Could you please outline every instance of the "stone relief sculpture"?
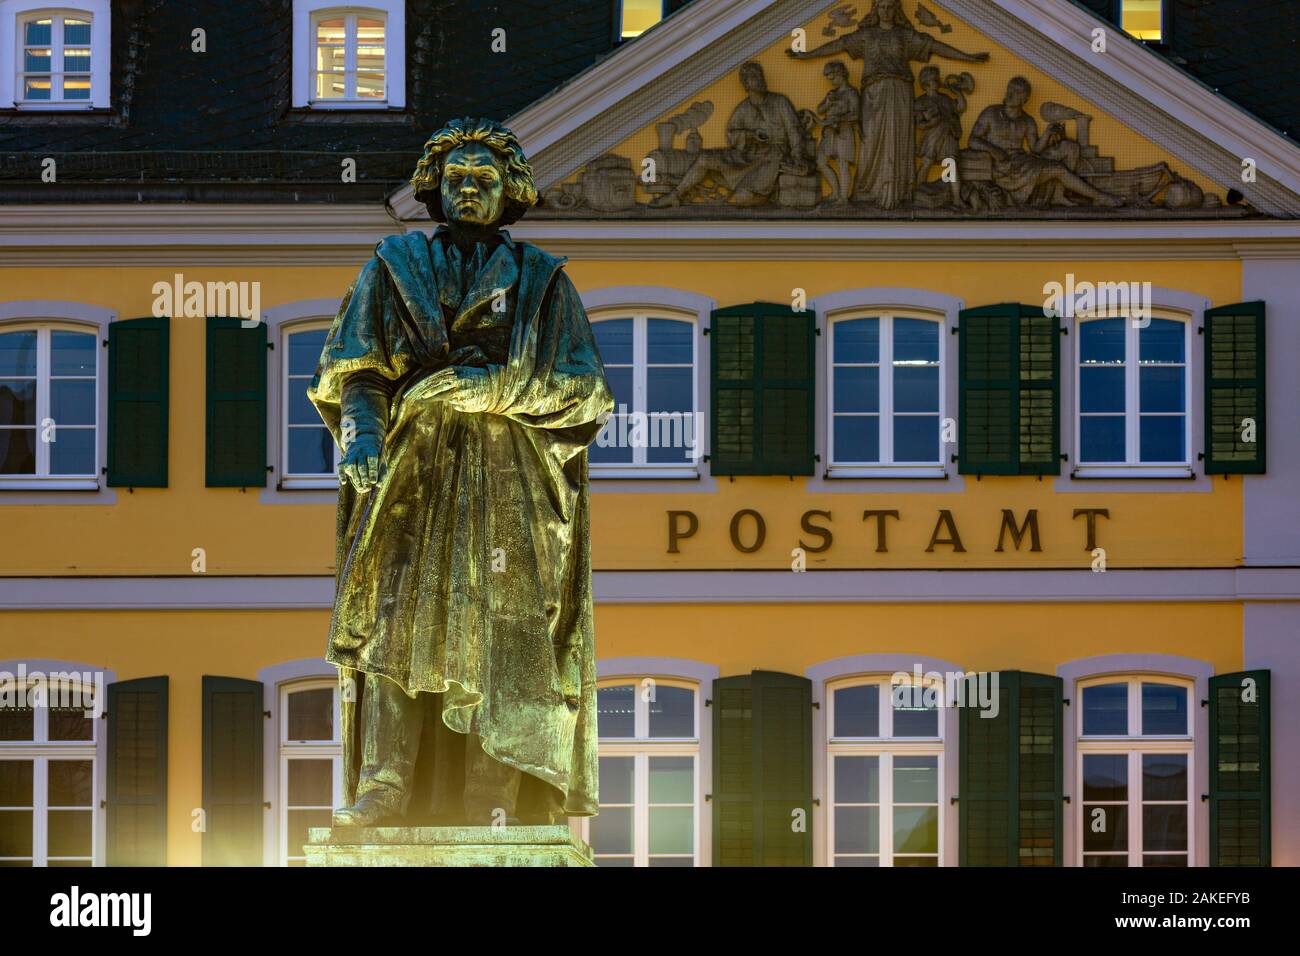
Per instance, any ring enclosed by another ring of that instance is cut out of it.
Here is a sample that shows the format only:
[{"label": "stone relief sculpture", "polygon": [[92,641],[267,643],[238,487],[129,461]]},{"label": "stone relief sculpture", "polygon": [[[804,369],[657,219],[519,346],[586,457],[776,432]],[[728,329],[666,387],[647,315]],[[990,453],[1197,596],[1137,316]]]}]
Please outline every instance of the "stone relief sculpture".
[{"label": "stone relief sculpture", "polygon": [[[1178,175],[1164,162],[1122,171],[1090,141],[1092,116],[1065,104],[1045,101],[1038,109],[1043,126],[1030,113],[1033,89],[1026,77],[1011,78],[1000,101],[981,110],[964,142],[963,117],[978,83],[978,71],[946,75],[928,61],[935,57],[975,64],[988,62],[988,52],[967,53],[913,27],[899,0],[874,0],[865,16],[855,22],[853,5],[833,7],[820,33],[833,39],[807,51],[786,50],[795,61],[831,57],[821,72],[831,87],[816,106],[797,106],[789,96],[770,88],[760,63],[748,62],[738,70],[744,98],[731,110],[723,143],[706,144],[700,131],[715,112],[712,101],[701,101],[655,125],[659,144],[640,161],[607,153],[546,193],[540,215],[587,216],[597,213],[627,217],[819,216],[857,218],[912,216],[1154,216],[1224,209],[1223,200]],[[920,24],[948,33],[952,28],[919,3],[915,14]],[[1250,215],[1248,207],[1227,208],[1230,215]],[[851,62],[862,62],[855,90]],[[912,63],[926,63],[916,75]]]}]

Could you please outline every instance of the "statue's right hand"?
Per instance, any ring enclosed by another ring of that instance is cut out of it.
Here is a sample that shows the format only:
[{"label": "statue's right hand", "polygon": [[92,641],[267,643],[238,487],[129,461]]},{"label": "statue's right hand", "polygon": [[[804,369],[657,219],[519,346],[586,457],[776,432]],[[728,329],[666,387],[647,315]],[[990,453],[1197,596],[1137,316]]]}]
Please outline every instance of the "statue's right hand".
[{"label": "statue's right hand", "polygon": [[357,434],[349,446],[339,466],[340,479],[349,481],[358,492],[365,492],[375,485],[378,479],[383,447],[383,441],[376,436],[367,434]]}]

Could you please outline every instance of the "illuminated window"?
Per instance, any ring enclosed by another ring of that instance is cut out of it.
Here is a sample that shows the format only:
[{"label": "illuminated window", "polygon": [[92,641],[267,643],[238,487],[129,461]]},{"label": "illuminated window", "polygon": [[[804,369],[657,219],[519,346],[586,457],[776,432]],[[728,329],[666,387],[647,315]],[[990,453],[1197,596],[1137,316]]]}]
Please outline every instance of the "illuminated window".
[{"label": "illuminated window", "polygon": [[319,323],[299,324],[287,330],[283,338],[284,343],[283,392],[281,399],[283,417],[281,474],[285,485],[295,484],[333,486],[336,482],[339,453],[333,438],[307,394],[308,388],[318,365],[329,328],[329,321]]},{"label": "illuminated window", "polygon": [[888,677],[848,681],[831,687],[827,768],[831,806],[828,818],[829,860],[837,867],[911,866],[928,867],[943,865],[942,801],[944,768],[943,709],[936,705],[942,697],[942,687],[927,689],[909,682],[893,685]]},{"label": "illuminated window", "polygon": [[620,15],[620,38],[628,39],[638,36],[662,20],[664,15],[663,0],[622,0]]},{"label": "illuminated window", "polygon": [[404,0],[373,0],[361,6],[342,6],[329,0],[295,0],[293,105],[303,107],[360,109],[404,106],[405,82],[405,43]]},{"label": "illuminated window", "polygon": [[342,747],[340,734],[337,680],[296,682],[281,689],[280,700],[280,815],[279,864],[283,866],[305,866],[304,847],[310,827],[330,827],[333,809],[342,803]]},{"label": "illuminated window", "polygon": [[1190,712],[1191,684],[1171,678],[1146,676],[1093,678],[1079,685],[1077,776],[1083,786],[1080,804],[1081,859],[1083,866],[1189,866],[1194,828],[1191,824],[1194,746]]},{"label": "illuminated window", "polygon": [[647,678],[611,680],[598,687],[599,764],[600,796],[599,816],[584,821],[585,838],[591,844],[598,866],[689,867],[697,865],[700,828],[698,795],[700,766],[699,695],[694,682]]},{"label": "illuminated window", "polygon": [[1161,41],[1163,31],[1163,0],[1122,0],[1121,15],[1121,26],[1123,30],[1139,40]]},{"label": "illuminated window", "polygon": [[22,477],[94,479],[98,474],[96,430],[98,413],[97,379],[99,336],[84,326],[56,324],[27,325],[0,325],[0,481]]},{"label": "illuminated window", "polygon": [[35,0],[0,0],[0,106],[32,110],[70,110],[108,107],[110,19],[109,0],[81,0],[75,6],[53,7]]}]

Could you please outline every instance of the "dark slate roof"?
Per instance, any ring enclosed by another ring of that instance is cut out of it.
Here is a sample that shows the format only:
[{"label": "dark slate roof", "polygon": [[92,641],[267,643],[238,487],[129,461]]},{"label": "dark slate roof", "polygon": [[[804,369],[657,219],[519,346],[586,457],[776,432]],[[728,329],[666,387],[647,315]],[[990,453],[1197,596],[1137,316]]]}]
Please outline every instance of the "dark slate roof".
[{"label": "dark slate roof", "polygon": [[[1165,34],[1161,42],[1144,45],[1267,124],[1294,139],[1300,139],[1300,85],[1291,74],[1296,63],[1300,36],[1300,0],[1165,0]],[[1072,0],[1113,24],[1120,22],[1120,0]]]}]

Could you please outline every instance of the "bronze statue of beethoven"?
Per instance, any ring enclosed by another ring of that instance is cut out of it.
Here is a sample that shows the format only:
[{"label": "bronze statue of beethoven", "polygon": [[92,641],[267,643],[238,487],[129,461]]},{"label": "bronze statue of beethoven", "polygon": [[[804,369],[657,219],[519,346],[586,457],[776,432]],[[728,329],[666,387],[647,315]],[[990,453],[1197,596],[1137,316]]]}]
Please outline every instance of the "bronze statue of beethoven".
[{"label": "bronze statue of beethoven", "polygon": [[326,658],[341,669],[345,807],[333,813],[336,827],[423,823],[436,825],[535,824],[597,812],[597,734],[593,619],[589,561],[587,450],[614,406],[586,313],[560,261],[504,231],[538,200],[531,169],[515,135],[495,121],[461,118],[431,136],[410,182],[440,225],[431,237],[420,231],[384,239],[349,291],[329,333],[309,395],[345,453],[340,466],[337,591]]}]

